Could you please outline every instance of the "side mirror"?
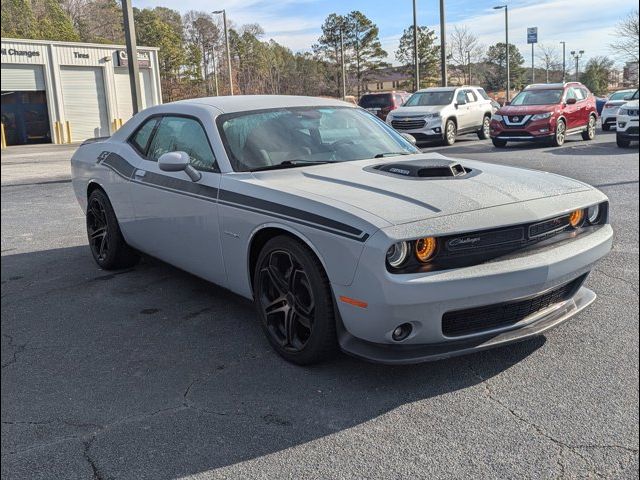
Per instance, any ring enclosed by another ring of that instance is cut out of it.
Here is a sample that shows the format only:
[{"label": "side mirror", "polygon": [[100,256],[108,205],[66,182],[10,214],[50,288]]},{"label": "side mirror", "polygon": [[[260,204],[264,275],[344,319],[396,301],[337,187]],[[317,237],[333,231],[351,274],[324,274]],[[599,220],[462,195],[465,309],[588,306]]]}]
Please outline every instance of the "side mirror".
[{"label": "side mirror", "polygon": [[505,101],[504,105],[506,106],[511,105],[511,101]]},{"label": "side mirror", "polygon": [[415,146],[417,142],[416,141],[415,137],[407,133],[400,133],[400,134],[404,139],[408,141],[413,145]]},{"label": "side mirror", "polygon": [[188,154],[183,151],[176,151],[172,152],[168,152],[160,156],[158,160],[158,166],[162,171],[173,172],[184,171],[190,178],[193,182],[200,180],[201,176],[200,172],[199,172],[190,165],[190,159]]},{"label": "side mirror", "polygon": [[572,105],[577,103],[577,99],[575,98],[570,98],[566,100],[566,104],[568,105]]}]

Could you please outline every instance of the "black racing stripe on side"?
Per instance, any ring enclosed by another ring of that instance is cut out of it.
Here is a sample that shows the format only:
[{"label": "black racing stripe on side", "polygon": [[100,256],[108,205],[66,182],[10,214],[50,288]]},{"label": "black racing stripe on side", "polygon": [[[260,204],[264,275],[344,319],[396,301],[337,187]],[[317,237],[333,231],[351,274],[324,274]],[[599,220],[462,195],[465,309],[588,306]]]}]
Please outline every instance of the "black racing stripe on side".
[{"label": "black racing stripe on side", "polygon": [[262,210],[239,204],[220,201],[219,204],[260,214],[266,215],[302,225],[304,225],[314,229],[324,231],[336,235],[361,242],[365,242],[369,238],[369,234],[359,235],[358,236],[324,227],[320,225],[303,221],[299,219],[289,217],[272,212]]},{"label": "black racing stripe on side", "polygon": [[133,174],[136,170],[134,166],[132,165],[125,159],[116,153],[111,152],[102,159],[101,163],[115,171],[117,173],[126,178],[132,178]]},{"label": "black racing stripe on side", "polygon": [[364,232],[356,228],[341,222],[295,208],[260,199],[242,194],[226,190],[220,190],[219,200],[229,203],[234,203],[250,207],[299,219],[311,223],[325,226],[329,228],[351,234],[358,237],[362,236]]},{"label": "black racing stripe on side", "polygon": [[145,175],[139,179],[139,183],[151,186],[163,187],[180,192],[209,198],[215,200],[218,196],[218,189],[216,188],[194,182],[190,180],[184,180],[147,171]]}]

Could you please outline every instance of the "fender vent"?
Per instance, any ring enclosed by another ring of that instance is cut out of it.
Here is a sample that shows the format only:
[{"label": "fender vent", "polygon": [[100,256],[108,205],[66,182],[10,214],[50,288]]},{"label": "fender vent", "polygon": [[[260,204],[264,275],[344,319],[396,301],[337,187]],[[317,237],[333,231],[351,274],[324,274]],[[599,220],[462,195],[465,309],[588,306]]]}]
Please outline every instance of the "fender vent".
[{"label": "fender vent", "polygon": [[413,178],[434,178],[457,177],[463,176],[471,171],[455,161],[439,160],[419,160],[407,162],[399,162],[380,165],[372,167],[377,170],[389,174]]}]

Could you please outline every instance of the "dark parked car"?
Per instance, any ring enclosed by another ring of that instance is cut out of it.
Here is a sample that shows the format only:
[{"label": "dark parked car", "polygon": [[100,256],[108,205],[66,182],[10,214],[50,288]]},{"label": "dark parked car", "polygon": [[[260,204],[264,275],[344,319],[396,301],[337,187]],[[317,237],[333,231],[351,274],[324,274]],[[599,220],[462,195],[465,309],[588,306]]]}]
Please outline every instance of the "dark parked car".
[{"label": "dark parked car", "polygon": [[360,99],[358,105],[374,114],[383,120],[385,120],[389,112],[399,107],[409,98],[410,94],[405,91],[393,91],[391,92],[369,93],[363,95]]},{"label": "dark parked car", "polygon": [[582,84],[578,82],[551,84],[536,84],[528,86],[514,97],[512,101],[497,111],[492,117],[490,128],[490,136],[495,147],[504,147],[509,141],[542,141],[557,146],[563,145],[567,135],[580,134],[584,140],[592,140],[595,136],[597,113],[594,95]]}]

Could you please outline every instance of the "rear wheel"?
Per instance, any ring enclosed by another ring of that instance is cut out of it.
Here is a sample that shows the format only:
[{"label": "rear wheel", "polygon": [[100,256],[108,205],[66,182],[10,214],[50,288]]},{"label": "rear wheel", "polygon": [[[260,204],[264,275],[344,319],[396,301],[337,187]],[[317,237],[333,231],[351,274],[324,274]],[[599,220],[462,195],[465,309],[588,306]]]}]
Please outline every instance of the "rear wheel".
[{"label": "rear wheel", "polygon": [[617,146],[621,148],[627,148],[629,147],[631,143],[630,140],[623,139],[623,138],[618,135],[617,134],[616,140]]},{"label": "rear wheel", "polygon": [[596,119],[592,114],[589,119],[589,124],[588,122],[587,129],[583,132],[582,133],[582,137],[584,141],[592,140],[595,138],[596,132]]},{"label": "rear wheel", "polygon": [[551,141],[551,144],[556,147],[561,146],[564,144],[566,137],[566,123],[562,120],[558,120],[555,133]]},{"label": "rear wheel", "polygon": [[492,138],[492,142],[495,148],[502,148],[506,147],[507,143],[507,141],[496,138]]},{"label": "rear wheel", "polygon": [[449,146],[453,145],[455,143],[457,134],[457,128],[455,123],[452,119],[448,119],[445,125],[443,143],[444,145]]},{"label": "rear wheel", "polygon": [[484,140],[489,139],[490,137],[490,124],[491,120],[490,116],[486,115],[485,115],[481,129],[479,130],[477,134],[479,139]]},{"label": "rear wheel", "polygon": [[127,245],[121,233],[115,213],[104,190],[96,189],[89,195],[86,217],[86,223],[89,245],[94,259],[99,266],[106,270],[118,269],[131,267],[139,261],[139,253]]},{"label": "rear wheel", "polygon": [[254,302],[267,338],[275,350],[286,360],[301,365],[315,363],[330,357],[337,349],[337,339],[332,294],[328,279],[319,261],[308,248],[296,240],[286,236],[279,236],[267,241],[258,258],[254,274]]}]

